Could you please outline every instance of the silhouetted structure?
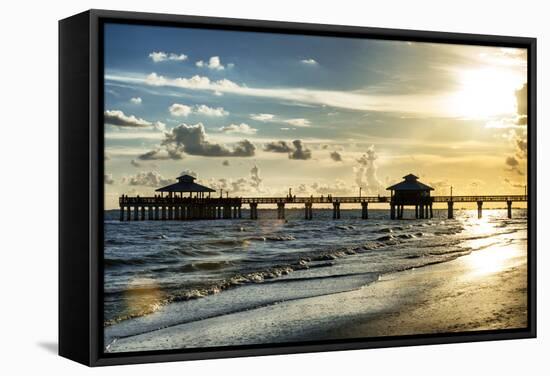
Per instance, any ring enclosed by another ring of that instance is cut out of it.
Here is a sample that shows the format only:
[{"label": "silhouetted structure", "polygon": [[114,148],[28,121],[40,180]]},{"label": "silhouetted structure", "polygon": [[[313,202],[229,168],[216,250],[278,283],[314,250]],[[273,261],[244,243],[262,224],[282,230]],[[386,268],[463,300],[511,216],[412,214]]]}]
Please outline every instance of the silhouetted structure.
[{"label": "silhouetted structure", "polygon": [[303,204],[305,209],[304,218],[310,221],[313,217],[313,204],[331,204],[333,208],[333,220],[341,219],[340,208],[341,204],[360,204],[362,209],[361,219],[369,219],[368,210],[369,203],[390,203],[390,219],[403,219],[404,206],[415,206],[415,219],[433,218],[433,203],[447,204],[449,220],[453,218],[453,206],[455,202],[466,203],[477,203],[478,215],[481,219],[483,202],[506,202],[508,218],[512,218],[512,202],[524,202],[528,200],[528,195],[430,196],[433,188],[421,183],[415,175],[411,174],[404,177],[404,181],[386,188],[391,191],[391,197],[381,196],[356,196],[336,197],[331,195],[316,197],[312,196],[306,197],[291,196],[291,192],[285,197],[232,197],[226,196],[210,197],[215,190],[194,182],[195,178],[188,175],[179,176],[176,183],[157,189],[160,194],[153,197],[130,197],[123,194],[119,199],[121,221],[156,220],[234,219],[242,218],[242,204],[249,205],[250,219],[258,219],[258,205],[277,205],[277,219],[285,219],[285,205],[290,204]]},{"label": "silhouetted structure", "polygon": [[209,193],[216,192],[216,190],[207,187],[194,182],[196,178],[192,176],[188,175],[183,175],[177,178],[178,182],[155,190],[157,192],[161,192],[161,196],[166,191],[170,197],[174,196],[176,193],[180,193],[180,197],[183,197],[183,193],[189,193],[191,198],[194,192],[198,198],[205,198],[205,193]]},{"label": "silhouetted structure", "polygon": [[396,218],[400,219],[403,218],[404,206],[415,206],[415,218],[433,218],[433,200],[430,196],[430,191],[434,190],[433,188],[418,181],[418,177],[412,174],[409,174],[403,177],[404,181],[391,186],[386,189],[391,191],[390,210],[391,211],[390,216],[392,220]]}]

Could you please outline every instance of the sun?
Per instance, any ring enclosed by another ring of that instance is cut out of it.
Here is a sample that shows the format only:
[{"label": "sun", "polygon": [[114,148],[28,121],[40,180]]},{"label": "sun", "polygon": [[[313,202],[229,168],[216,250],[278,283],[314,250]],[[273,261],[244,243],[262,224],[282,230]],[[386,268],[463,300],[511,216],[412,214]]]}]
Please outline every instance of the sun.
[{"label": "sun", "polygon": [[461,70],[457,72],[458,77],[458,87],[456,91],[450,95],[447,101],[448,111],[452,116],[473,119],[489,119],[496,116],[503,115],[508,115],[516,113],[516,100],[515,91],[519,89],[523,83],[524,79],[517,72],[506,69],[481,67],[483,68]]}]

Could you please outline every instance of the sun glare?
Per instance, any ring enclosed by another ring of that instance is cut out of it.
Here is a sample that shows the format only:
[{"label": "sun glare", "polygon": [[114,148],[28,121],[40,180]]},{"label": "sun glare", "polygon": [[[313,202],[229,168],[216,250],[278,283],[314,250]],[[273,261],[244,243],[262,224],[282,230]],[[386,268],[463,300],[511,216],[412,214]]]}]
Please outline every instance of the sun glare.
[{"label": "sun glare", "polygon": [[476,119],[487,119],[491,117],[506,114],[512,114],[516,112],[516,102],[515,91],[520,88],[524,80],[520,75],[513,71],[504,69],[498,69],[480,68],[471,70],[462,70],[458,72],[459,89],[455,93],[450,96],[448,103],[448,109],[452,116]]}]

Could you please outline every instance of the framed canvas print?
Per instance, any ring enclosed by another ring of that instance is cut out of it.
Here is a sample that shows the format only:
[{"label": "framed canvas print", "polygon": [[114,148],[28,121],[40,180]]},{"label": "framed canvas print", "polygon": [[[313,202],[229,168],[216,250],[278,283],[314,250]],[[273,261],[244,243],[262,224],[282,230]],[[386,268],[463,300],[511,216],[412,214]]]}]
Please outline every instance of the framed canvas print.
[{"label": "framed canvas print", "polygon": [[102,365],[535,337],[535,219],[536,41],[532,38],[445,33],[91,10],[60,21],[60,201],[59,354],[87,365]]}]

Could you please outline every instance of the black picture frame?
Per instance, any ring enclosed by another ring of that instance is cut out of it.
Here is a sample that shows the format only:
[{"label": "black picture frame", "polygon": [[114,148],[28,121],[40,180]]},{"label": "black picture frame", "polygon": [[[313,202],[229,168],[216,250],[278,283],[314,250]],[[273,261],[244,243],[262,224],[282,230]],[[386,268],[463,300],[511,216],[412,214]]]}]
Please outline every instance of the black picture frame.
[{"label": "black picture frame", "polygon": [[[235,19],[99,10],[90,10],[59,21],[59,355],[89,366],[266,355],[452,343],[527,338],[536,338],[536,83],[536,39],[532,38],[345,26]],[[260,32],[362,38],[524,48],[528,51],[528,328],[518,329],[377,338],[232,347],[103,354],[102,298],[103,188],[103,72],[102,25],[106,22]]]}]

